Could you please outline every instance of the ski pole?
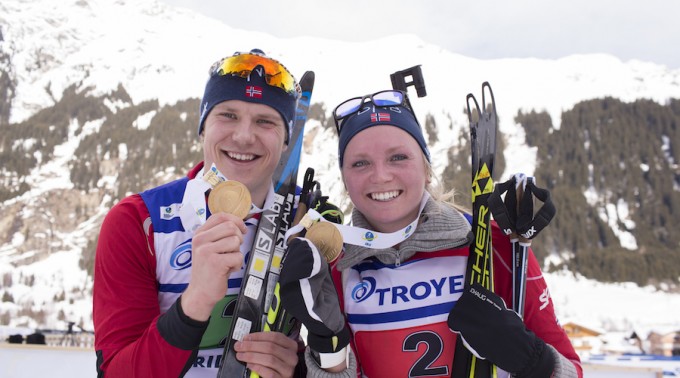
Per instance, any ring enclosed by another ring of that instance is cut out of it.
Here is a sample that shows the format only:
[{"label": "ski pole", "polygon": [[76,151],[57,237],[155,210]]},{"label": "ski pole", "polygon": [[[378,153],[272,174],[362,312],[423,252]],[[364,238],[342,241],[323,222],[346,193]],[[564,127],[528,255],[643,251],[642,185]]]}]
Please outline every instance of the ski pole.
[{"label": "ski pole", "polygon": [[[267,311],[263,327],[263,331],[268,332],[272,331],[279,332],[283,330],[285,325],[284,323],[287,317],[285,309],[281,307],[281,302],[279,293],[280,287],[279,283],[277,282],[274,289],[272,301]],[[315,183],[314,178],[314,169],[310,167],[306,171],[304,176],[302,189],[300,195],[298,205],[291,228],[297,225],[306,213],[311,204],[310,197]],[[251,372],[251,378],[257,377],[256,373]],[[291,235],[289,238],[295,237],[297,235]]]},{"label": "ski pole", "polygon": [[[503,183],[496,184],[493,192],[489,199],[490,208],[495,220],[504,233],[509,236],[512,246],[513,259],[512,284],[513,299],[512,308],[523,318],[526,289],[526,281],[528,254],[532,239],[544,228],[549,224],[556,212],[548,190],[540,188],[535,185],[535,179],[520,173],[515,175],[509,180]],[[534,197],[543,202],[543,206],[534,215]],[[505,192],[505,200],[500,199]]]},{"label": "ski pole", "polygon": [[[526,278],[528,255],[528,251],[531,241],[517,234],[516,228],[511,237],[513,260],[513,269],[512,273],[513,287],[513,308],[522,319],[524,316],[524,311]],[[515,176],[517,181],[515,185],[517,205],[518,218],[524,216],[528,213],[533,217],[533,198],[527,196],[529,199],[527,208],[522,209],[519,205],[523,203],[523,196],[527,181],[527,176],[520,174]]]}]

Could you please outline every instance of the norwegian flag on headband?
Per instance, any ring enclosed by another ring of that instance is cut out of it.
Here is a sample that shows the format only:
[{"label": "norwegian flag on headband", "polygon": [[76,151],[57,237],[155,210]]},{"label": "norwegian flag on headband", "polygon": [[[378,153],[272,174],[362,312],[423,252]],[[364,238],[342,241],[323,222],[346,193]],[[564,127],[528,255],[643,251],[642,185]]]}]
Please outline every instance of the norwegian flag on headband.
[{"label": "norwegian flag on headband", "polygon": [[253,98],[262,98],[262,88],[258,86],[247,86],[245,91],[245,95],[248,97]]},{"label": "norwegian flag on headband", "polygon": [[371,116],[371,122],[375,122],[379,121],[382,122],[387,122],[391,121],[389,113],[372,113]]}]

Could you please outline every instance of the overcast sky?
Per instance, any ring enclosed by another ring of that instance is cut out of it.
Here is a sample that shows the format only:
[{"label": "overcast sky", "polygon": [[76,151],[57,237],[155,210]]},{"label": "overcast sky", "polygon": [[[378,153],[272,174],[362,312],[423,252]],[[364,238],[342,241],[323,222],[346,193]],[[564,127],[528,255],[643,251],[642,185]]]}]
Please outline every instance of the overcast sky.
[{"label": "overcast sky", "polygon": [[574,0],[564,1],[542,0],[482,0],[478,1],[446,0],[330,0],[252,0],[236,2],[231,0],[161,0],[170,4],[182,6],[222,20],[231,27],[264,32],[282,37],[313,36],[349,41],[358,41],[402,33],[416,34],[423,40],[443,47],[452,52],[483,59],[496,58],[531,57],[553,59],[577,53],[609,53],[625,61],[635,59],[662,64],[675,69],[680,68],[680,28],[677,24],[680,16],[680,0]]}]

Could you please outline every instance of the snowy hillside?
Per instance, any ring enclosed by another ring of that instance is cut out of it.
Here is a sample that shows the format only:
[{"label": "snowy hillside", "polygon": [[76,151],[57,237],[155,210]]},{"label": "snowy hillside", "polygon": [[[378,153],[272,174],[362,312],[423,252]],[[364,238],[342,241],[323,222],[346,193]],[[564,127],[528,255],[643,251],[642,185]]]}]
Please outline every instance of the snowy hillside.
[{"label": "snowy hillside", "polygon": [[414,103],[420,114],[431,113],[440,118],[449,111],[456,122],[466,122],[462,112],[468,92],[478,93],[482,82],[489,81],[494,90],[504,131],[513,136],[516,132],[512,120],[518,109],[547,110],[558,124],[560,112],[585,99],[613,96],[625,101],[648,97],[662,103],[670,97],[680,97],[680,70],[671,70],[659,65],[637,61],[623,62],[610,55],[578,55],[551,61],[532,59],[481,60],[468,58],[425,43],[413,35],[401,35],[357,44],[311,38],[279,39],[269,35],[239,30],[185,10],[171,8],[155,0],[144,0],[135,2],[98,0],[80,1],[64,6],[45,0],[6,0],[0,7],[0,21],[4,37],[3,50],[11,55],[11,66],[18,83],[11,121],[20,121],[36,110],[52,103],[69,84],[82,81],[82,86],[93,86],[97,94],[112,91],[121,81],[135,102],[155,98],[166,104],[188,97],[200,97],[211,62],[235,52],[258,47],[284,62],[299,78],[305,70],[314,70],[318,76],[313,101],[324,102],[329,108],[347,98],[389,87],[389,73],[415,65],[422,65],[429,96]]},{"label": "snowy hillside", "polygon": [[[341,100],[390,87],[389,73],[421,64],[429,96],[419,99],[412,95],[412,102],[421,119],[429,112],[438,121],[438,141],[431,149],[438,173],[448,164],[445,153],[456,130],[467,126],[465,97],[470,91],[481,97],[481,83],[489,80],[494,90],[502,132],[508,139],[509,146],[505,153],[506,164],[513,172],[533,173],[535,151],[524,144],[524,130],[512,121],[518,110],[547,110],[558,126],[561,112],[582,100],[610,96],[629,102],[642,97],[663,103],[669,98],[680,98],[680,71],[651,63],[636,61],[623,62],[609,55],[576,55],[557,60],[517,59],[480,60],[468,58],[426,43],[412,35],[400,35],[356,44],[310,37],[287,39],[232,28],[217,21],[152,0],[125,1],[87,0],[56,2],[45,0],[3,0],[0,4],[0,52],[9,58],[0,67],[16,84],[9,122],[17,123],[56,101],[67,86],[77,82],[95,94],[109,93],[122,83],[135,103],[156,98],[164,105],[191,97],[201,97],[210,64],[223,56],[257,47],[284,62],[298,78],[306,70],[315,70],[317,81],[312,101],[325,103],[327,114]],[[64,322],[57,320],[56,312],[63,311],[68,319],[83,320],[86,328],[91,330],[91,279],[78,266],[78,259],[87,242],[85,234],[95,229],[109,205],[107,198],[92,220],[79,224],[74,232],[60,236],[62,247],[40,262],[17,266],[17,261],[27,258],[13,253],[24,241],[19,233],[0,245],[0,277],[10,277],[15,302],[32,303],[35,310],[47,312],[46,324],[38,324],[24,316],[13,317],[12,325],[24,323],[32,327],[64,328]],[[561,318],[577,319],[597,327],[617,330],[631,326],[650,328],[660,325],[680,326],[680,295],[658,293],[629,284],[607,285],[554,273],[547,277]],[[3,208],[21,201],[29,203],[58,189],[72,189],[67,166],[81,138],[100,127],[90,123],[81,135],[72,134],[55,152],[55,159],[34,170],[27,181],[35,185],[26,195],[0,204]],[[318,132],[315,143],[304,151],[302,166],[315,166],[317,177],[332,198],[341,198],[342,186],[338,181],[334,130],[323,130],[317,123],[307,127]],[[79,293],[72,301],[55,303],[54,299],[62,292]],[[15,303],[0,303],[0,313],[19,310]],[[116,179],[112,175],[101,182],[104,188]],[[26,277],[35,277],[31,285],[26,284]]]}]

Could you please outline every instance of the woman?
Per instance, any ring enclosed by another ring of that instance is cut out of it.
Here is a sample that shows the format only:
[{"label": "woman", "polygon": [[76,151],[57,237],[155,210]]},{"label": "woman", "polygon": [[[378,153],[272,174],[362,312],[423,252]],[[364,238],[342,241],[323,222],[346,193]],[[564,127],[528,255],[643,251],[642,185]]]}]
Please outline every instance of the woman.
[{"label": "woman", "polygon": [[[332,351],[317,339],[335,338],[342,343],[347,328],[335,326],[322,327],[290,299],[297,286],[289,284],[295,280],[318,279],[329,274],[323,269],[296,275],[284,268],[305,266],[302,256],[316,253],[313,245],[302,240],[291,243],[282,274],[282,302],[309,328],[311,337],[306,358],[310,376],[353,376],[355,366],[361,375],[370,377],[451,376],[457,335],[452,329],[461,334],[470,349],[499,367],[499,376],[538,377],[583,377],[579,359],[556,318],[546,285],[535,257],[530,257],[524,322],[502,306],[490,311],[475,301],[479,298],[489,298],[497,303],[511,303],[511,247],[509,241],[496,226],[493,230],[495,295],[479,287],[465,288],[465,273],[469,250],[470,219],[431,189],[434,177],[425,139],[405,93],[390,90],[346,100],[335,109],[334,116],[339,137],[338,155],[343,181],[354,205],[352,221],[356,233],[364,235],[364,242],[347,243],[348,239],[357,240],[353,232],[343,231],[345,242],[343,255],[332,271],[341,309],[351,334],[352,353],[343,360],[341,352]],[[337,324],[337,316],[331,311],[315,311],[323,324]],[[466,316],[475,310],[484,316]]]}]

